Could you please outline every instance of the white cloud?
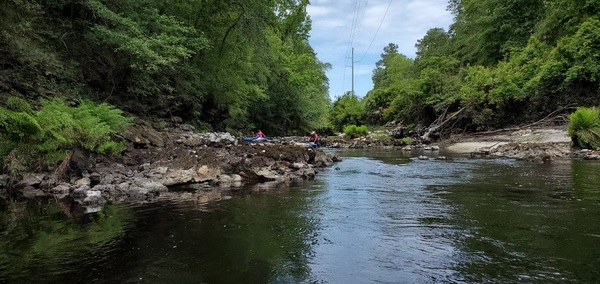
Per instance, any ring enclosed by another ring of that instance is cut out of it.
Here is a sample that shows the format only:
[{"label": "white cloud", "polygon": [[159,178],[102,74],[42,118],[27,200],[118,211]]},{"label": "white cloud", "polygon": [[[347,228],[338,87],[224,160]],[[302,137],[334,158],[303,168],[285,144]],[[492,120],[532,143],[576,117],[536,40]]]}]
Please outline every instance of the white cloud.
[{"label": "white cloud", "polygon": [[[357,95],[364,96],[372,87],[371,77],[372,71],[375,67],[375,62],[379,60],[384,47],[391,43],[398,44],[400,53],[410,57],[414,58],[416,50],[414,46],[418,39],[422,38],[429,29],[440,27],[447,30],[452,21],[452,15],[446,10],[447,0],[396,0],[391,2],[386,0],[312,0],[307,10],[312,20],[312,28],[310,42],[321,61],[331,63],[333,67],[327,74],[330,81],[330,95],[332,99],[351,89],[351,48],[354,47],[355,75],[355,91]],[[354,12],[358,5],[358,13]]]}]

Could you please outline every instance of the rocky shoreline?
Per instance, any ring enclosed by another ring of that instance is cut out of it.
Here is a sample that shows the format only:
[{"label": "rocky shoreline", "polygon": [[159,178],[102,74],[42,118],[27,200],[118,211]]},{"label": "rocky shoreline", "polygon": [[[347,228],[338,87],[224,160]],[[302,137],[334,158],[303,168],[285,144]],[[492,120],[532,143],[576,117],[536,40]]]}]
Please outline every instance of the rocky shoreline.
[{"label": "rocky shoreline", "polygon": [[583,149],[574,146],[568,134],[567,125],[555,126],[533,128],[527,128],[516,130],[499,131],[492,133],[483,133],[461,136],[452,138],[444,142],[444,147],[450,151],[461,153],[467,153],[471,156],[476,157],[506,158],[536,162],[550,162],[557,159],[562,159],[569,158],[591,160],[600,160],[600,151],[595,150]]},{"label": "rocky shoreline", "polygon": [[[509,129],[483,133],[463,134],[444,139],[431,144],[422,144],[415,140],[407,146],[402,139],[374,139],[370,137],[365,137],[353,139],[344,139],[338,138],[326,140],[324,146],[336,148],[357,148],[361,149],[378,148],[407,151],[414,153],[434,153],[442,148],[444,153],[455,154],[463,154],[471,157],[494,158],[505,158],[536,162],[550,162],[557,159],[572,158],[590,160],[600,160],[600,150],[581,149],[574,147],[567,131],[568,125],[551,125],[534,128],[526,127],[519,129]],[[428,155],[421,155],[420,158],[427,159]],[[446,159],[445,155],[436,157],[440,159]],[[394,133],[388,133],[391,137]]]},{"label": "rocky shoreline", "polygon": [[168,129],[158,132],[146,122],[138,121],[136,127],[131,127],[122,137],[126,142],[127,149],[120,157],[110,157],[79,151],[71,153],[66,176],[61,176],[58,171],[30,173],[25,173],[17,180],[11,180],[8,175],[0,175],[0,195],[6,199],[9,195],[12,199],[41,200],[53,198],[63,202],[79,205],[87,212],[99,211],[106,202],[138,201],[150,201],[164,196],[181,197],[202,202],[221,199],[245,190],[256,184],[270,187],[285,186],[295,183],[314,179],[320,168],[331,166],[340,159],[337,155],[312,148],[305,144],[291,141],[274,144],[268,143],[246,143],[228,133],[194,133],[189,125],[181,125],[176,129]]}]

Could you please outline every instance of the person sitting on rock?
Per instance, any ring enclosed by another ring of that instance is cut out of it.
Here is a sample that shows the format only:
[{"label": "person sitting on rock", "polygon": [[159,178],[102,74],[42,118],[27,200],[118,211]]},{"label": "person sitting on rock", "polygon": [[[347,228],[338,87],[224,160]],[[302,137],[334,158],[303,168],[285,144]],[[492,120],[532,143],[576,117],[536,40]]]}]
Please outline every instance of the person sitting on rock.
[{"label": "person sitting on rock", "polygon": [[254,140],[259,141],[264,141],[266,139],[265,134],[260,131],[260,128],[256,134],[256,138],[255,136]]},{"label": "person sitting on rock", "polygon": [[316,132],[314,131],[312,131],[309,140],[310,143],[313,143],[318,146],[319,144],[319,138]]}]

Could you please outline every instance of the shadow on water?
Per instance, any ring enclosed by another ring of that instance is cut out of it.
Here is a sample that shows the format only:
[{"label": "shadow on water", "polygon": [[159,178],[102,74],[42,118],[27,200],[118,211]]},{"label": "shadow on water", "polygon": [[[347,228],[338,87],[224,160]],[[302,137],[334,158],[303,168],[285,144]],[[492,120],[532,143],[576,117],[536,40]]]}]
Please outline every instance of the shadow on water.
[{"label": "shadow on water", "polygon": [[497,159],[473,159],[457,156],[449,160],[421,160],[416,157],[422,154],[397,151],[336,151],[344,157],[343,161],[322,171],[315,181],[283,189],[250,191],[218,202],[193,202],[182,199],[162,199],[152,203],[136,204],[109,204],[94,214],[69,214],[60,204],[51,201],[33,206],[25,203],[0,203],[0,283],[463,283],[592,283],[600,279],[600,191],[600,164],[589,161],[567,160],[543,164]]}]

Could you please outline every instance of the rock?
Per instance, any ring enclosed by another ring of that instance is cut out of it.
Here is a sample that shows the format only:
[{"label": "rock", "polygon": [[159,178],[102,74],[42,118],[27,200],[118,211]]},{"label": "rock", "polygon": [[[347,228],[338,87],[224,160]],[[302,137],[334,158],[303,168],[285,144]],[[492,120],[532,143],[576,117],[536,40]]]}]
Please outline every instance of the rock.
[{"label": "rock", "polygon": [[216,168],[210,168],[205,165],[201,165],[203,166],[198,167],[196,171],[197,176],[195,177],[194,182],[201,182],[213,180],[217,178],[221,173],[220,169]]},{"label": "rock", "polygon": [[161,137],[159,133],[154,130],[153,128],[148,127],[143,129],[144,131],[142,134],[145,139],[146,137],[146,139],[151,146],[158,147],[164,147],[165,145],[163,138]]},{"label": "rock", "polygon": [[163,139],[159,133],[151,127],[143,122],[138,120],[135,127],[130,127],[122,133],[123,137],[132,143],[135,149],[146,149],[151,146],[158,147],[164,147],[165,145]]},{"label": "rock", "polygon": [[417,158],[420,160],[429,160],[429,157],[424,155],[421,155]]},{"label": "rock", "polygon": [[83,178],[82,178],[74,182],[74,185],[77,186],[85,185],[89,187],[91,184],[91,182],[89,178],[85,177]]},{"label": "rock", "polygon": [[92,172],[89,177],[90,181],[90,185],[93,186],[94,186],[100,183],[101,182],[101,178],[100,174],[96,172]]},{"label": "rock", "polygon": [[47,195],[47,194],[42,191],[42,190],[35,188],[32,186],[26,186],[20,191],[24,198],[33,199],[39,197],[43,197]]},{"label": "rock", "polygon": [[133,200],[144,201],[142,200],[147,200],[149,196],[148,197],[149,190],[145,188],[137,186],[130,186],[126,194],[129,198]]},{"label": "rock", "polygon": [[189,132],[193,132],[195,129],[195,127],[191,125],[187,124],[181,124],[177,127],[182,131]]},{"label": "rock", "polygon": [[242,177],[240,175],[236,174],[232,174],[231,176],[232,180],[234,183],[241,182],[242,182]]},{"label": "rock", "polygon": [[257,171],[256,170],[256,175],[263,181],[273,181],[278,179],[279,177],[279,175],[275,172],[265,169],[261,169]]},{"label": "rock", "polygon": [[62,183],[49,190],[49,193],[59,195],[66,195],[70,193],[70,185],[66,183]]},{"label": "rock", "polygon": [[69,172],[72,174],[79,175],[84,173],[89,172],[94,170],[96,166],[95,160],[93,156],[90,152],[86,150],[82,150],[77,148],[72,152],[71,157],[69,161]]},{"label": "rock", "polygon": [[83,204],[86,205],[102,205],[106,203],[106,200],[102,196],[100,191],[94,190],[88,190],[86,196],[83,200]]},{"label": "rock", "polygon": [[0,189],[3,189],[7,187],[8,181],[8,175],[0,175]]},{"label": "rock", "polygon": [[83,185],[76,188],[71,192],[71,196],[76,199],[82,199],[86,197],[87,195],[87,191],[91,188],[87,187],[89,186]]},{"label": "rock", "polygon": [[102,196],[109,197],[110,197],[115,188],[115,185],[107,184],[100,184],[102,185],[97,185],[92,188],[92,190],[101,192]]},{"label": "rock", "polygon": [[15,188],[24,188],[28,186],[37,187],[39,187],[40,183],[43,181],[46,176],[45,174],[41,173],[25,173],[20,181],[19,181],[15,184]]},{"label": "rock", "polygon": [[219,175],[217,179],[217,184],[221,185],[222,186],[230,185],[233,181],[233,179],[232,177],[228,175],[222,175],[224,174],[220,175]]},{"label": "rock", "polygon": [[144,179],[135,179],[134,184],[140,187],[144,188],[148,190],[148,192],[152,192],[157,193],[164,192],[168,191],[168,188],[164,185],[158,182],[153,181]]},{"label": "rock", "polygon": [[307,165],[303,163],[292,163],[290,167],[293,169],[297,170],[300,169],[305,168]]},{"label": "rock", "polygon": [[168,186],[180,184],[193,183],[197,183],[214,180],[218,177],[221,173],[220,169],[216,168],[210,168],[205,165],[200,166],[185,170],[181,169],[175,170],[171,169],[161,181],[160,181],[163,185]]}]

